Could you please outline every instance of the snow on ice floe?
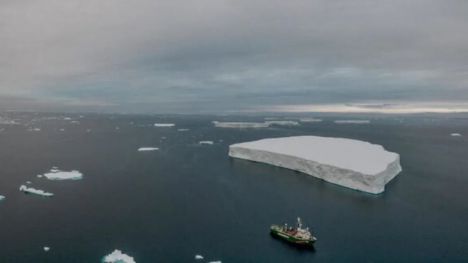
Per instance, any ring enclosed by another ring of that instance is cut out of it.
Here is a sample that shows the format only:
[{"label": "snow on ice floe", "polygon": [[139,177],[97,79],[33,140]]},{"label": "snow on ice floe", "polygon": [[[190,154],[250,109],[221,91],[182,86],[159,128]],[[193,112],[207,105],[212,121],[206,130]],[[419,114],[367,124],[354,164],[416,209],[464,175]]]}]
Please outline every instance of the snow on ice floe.
[{"label": "snow on ice floe", "polygon": [[335,120],[334,123],[337,124],[369,124],[370,122],[370,120]]},{"label": "snow on ice floe", "polygon": [[373,144],[368,142],[350,139],[313,136],[296,136],[279,138],[267,139],[230,145],[228,154],[232,157],[265,163],[302,172],[335,184],[354,189],[375,194],[383,192],[386,184],[396,176],[401,170],[399,154],[386,151],[381,145]]},{"label": "snow on ice floe", "polygon": [[43,196],[47,197],[51,197],[55,194],[48,192],[46,192],[42,190],[33,188],[32,187],[28,187],[24,185],[21,185],[19,189],[21,191],[25,193],[28,193]]},{"label": "snow on ice floe", "polygon": [[274,120],[270,121],[266,121],[264,122],[270,126],[272,125],[285,126],[296,126],[300,125],[300,123],[296,121],[286,120]]},{"label": "snow on ice floe", "polygon": [[103,258],[102,262],[107,263],[136,263],[133,257],[123,253],[122,252],[121,250],[115,249],[111,254],[107,255]]},{"label": "snow on ice floe", "polygon": [[214,126],[220,128],[236,128],[240,129],[249,128],[268,128],[269,126],[269,124],[265,122],[225,122],[213,121]]},{"label": "snow on ice floe", "polygon": [[156,123],[155,122],[154,127],[173,127],[176,125],[173,123]]},{"label": "snow on ice floe", "polygon": [[137,150],[140,152],[152,151],[156,151],[160,149],[157,147],[141,147]]},{"label": "snow on ice floe", "polygon": [[198,260],[202,260],[205,258],[201,255],[195,255],[195,259]]},{"label": "snow on ice floe", "polygon": [[83,175],[80,171],[76,170],[66,171],[62,171],[60,170],[56,167],[52,167],[49,172],[48,172],[42,175],[45,177],[49,180],[78,180],[82,179]]},{"label": "snow on ice floe", "polygon": [[202,145],[212,145],[215,143],[212,141],[204,140],[206,141],[199,141],[199,144]]},{"label": "snow on ice floe", "polygon": [[459,133],[451,133],[450,135],[453,137],[460,137],[463,136]]},{"label": "snow on ice floe", "polygon": [[322,119],[314,118],[300,118],[299,121],[305,123],[321,122],[322,122]]}]

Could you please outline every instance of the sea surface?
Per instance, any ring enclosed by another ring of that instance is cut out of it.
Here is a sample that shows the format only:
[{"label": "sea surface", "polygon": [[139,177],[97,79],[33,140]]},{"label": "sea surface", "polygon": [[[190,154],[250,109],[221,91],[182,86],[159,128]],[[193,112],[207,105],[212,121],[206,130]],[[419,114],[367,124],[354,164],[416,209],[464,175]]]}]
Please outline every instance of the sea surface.
[{"label": "sea surface", "polygon": [[[235,262],[468,262],[468,115],[432,115],[306,116],[323,118],[322,122],[257,129],[231,129],[215,128],[211,121],[264,121],[262,116],[111,115],[83,114],[49,114],[9,112],[1,113],[0,136],[0,195],[7,196],[0,204],[0,262],[100,262],[104,256],[118,248],[139,262],[205,262],[219,260],[224,263]],[[353,138],[383,145],[386,149],[400,154],[403,171],[388,184],[383,194],[374,195],[343,188],[294,171],[228,157],[228,146],[234,143],[270,137],[292,136],[295,135],[314,135]],[[269,224],[293,223],[299,215],[318,238],[315,249],[299,249],[269,236]],[[62,170],[80,170],[84,179],[71,181],[52,181],[36,177],[55,166]],[[17,188],[28,181],[32,182],[28,186],[52,192],[55,196],[48,198],[22,193]],[[367,124],[335,124],[333,120],[364,119],[372,121]],[[160,151],[138,152],[138,147],[158,147]],[[153,123],[174,123],[176,127],[154,127]],[[298,116],[272,116],[282,120],[295,120]],[[204,255],[205,261],[195,261],[195,254]],[[200,145],[199,141],[213,141],[213,145]],[[464,136],[453,137],[450,133],[459,133]],[[49,252],[44,251],[43,246],[51,247]]]}]

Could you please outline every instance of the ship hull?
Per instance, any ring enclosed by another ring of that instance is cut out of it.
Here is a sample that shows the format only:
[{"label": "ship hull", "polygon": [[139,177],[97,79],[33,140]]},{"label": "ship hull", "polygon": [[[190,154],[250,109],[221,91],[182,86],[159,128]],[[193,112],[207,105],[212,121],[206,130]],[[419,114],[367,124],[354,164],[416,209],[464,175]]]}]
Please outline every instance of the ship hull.
[{"label": "ship hull", "polygon": [[270,232],[272,236],[280,239],[292,244],[300,246],[314,246],[312,245],[316,242],[315,241],[314,239],[300,239],[296,238],[293,236],[289,235],[286,233],[273,227],[272,227]]}]

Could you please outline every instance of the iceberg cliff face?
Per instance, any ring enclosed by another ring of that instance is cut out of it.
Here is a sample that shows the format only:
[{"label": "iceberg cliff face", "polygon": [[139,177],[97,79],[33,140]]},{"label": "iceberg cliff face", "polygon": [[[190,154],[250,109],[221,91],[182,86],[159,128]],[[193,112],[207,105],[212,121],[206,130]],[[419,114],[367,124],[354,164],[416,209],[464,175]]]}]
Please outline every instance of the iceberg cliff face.
[{"label": "iceberg cliff face", "polygon": [[244,143],[234,144],[229,147],[229,156],[242,159],[265,163],[298,171],[311,175],[329,182],[353,189],[375,194],[385,191],[385,185],[401,171],[398,154],[386,151],[382,146],[362,141],[342,138],[335,138],[312,136],[296,136],[292,137],[266,139]]}]

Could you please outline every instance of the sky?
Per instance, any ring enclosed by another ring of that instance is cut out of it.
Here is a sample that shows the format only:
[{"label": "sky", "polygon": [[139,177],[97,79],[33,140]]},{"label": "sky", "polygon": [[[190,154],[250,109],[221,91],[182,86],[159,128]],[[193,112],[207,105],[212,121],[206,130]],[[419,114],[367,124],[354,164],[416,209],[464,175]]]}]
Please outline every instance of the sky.
[{"label": "sky", "polygon": [[279,111],[312,111],[316,109],[329,109],[333,104],[346,112],[346,105],[368,109],[396,107],[424,109],[438,107],[442,110],[468,108],[468,6],[467,0],[296,0],[98,0],[1,0],[0,5],[0,110],[85,111],[133,113],[189,113]]}]

